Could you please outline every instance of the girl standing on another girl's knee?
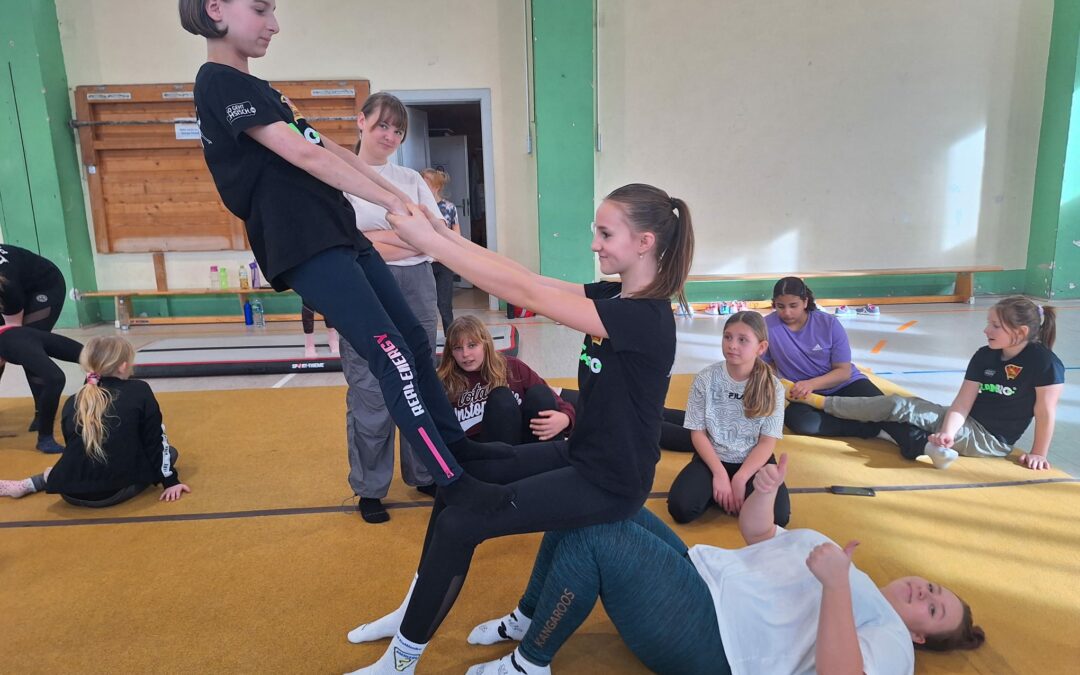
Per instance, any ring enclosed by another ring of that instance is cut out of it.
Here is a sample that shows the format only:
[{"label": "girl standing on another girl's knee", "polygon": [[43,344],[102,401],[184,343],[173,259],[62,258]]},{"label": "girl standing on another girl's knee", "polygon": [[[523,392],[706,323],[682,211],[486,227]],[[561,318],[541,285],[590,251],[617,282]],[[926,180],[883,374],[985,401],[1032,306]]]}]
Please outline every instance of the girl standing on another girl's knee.
[{"label": "girl standing on another girl's knee", "polygon": [[957,456],[1006,457],[1034,419],[1035,432],[1031,450],[1018,456],[1020,464],[1034,470],[1049,469],[1048,453],[1054,432],[1056,407],[1064,386],[1064,365],[1051,350],[1056,336],[1056,310],[1051,306],[1041,307],[1023,296],[1013,296],[1000,301],[990,308],[984,333],[988,342],[971,358],[959,392],[949,409],[920,398],[894,395],[863,398],[826,397],[813,403],[822,405],[827,413],[841,418],[870,421],[897,421],[915,425],[930,435],[924,450],[938,468],[947,468]]},{"label": "girl standing on another girl's knee", "polygon": [[[744,501],[753,490],[753,476],[767,463],[775,463],[774,449],[782,434],[784,410],[783,386],[760,357],[768,347],[765,323],[758,312],[744,311],[732,315],[726,322],[723,333],[723,361],[709,366],[696,376],[691,389],[684,426],[691,430],[691,439],[696,455],[676,478],[669,493],[668,510],[677,523],[687,523],[701,516],[710,505],[716,504],[729,514],[738,514]],[[786,526],[790,516],[790,502],[786,487],[782,482],[778,489],[774,515],[776,524]]]},{"label": "girl standing on another girl's knee", "polygon": [[567,437],[572,429],[575,413],[574,406],[562,399],[543,379],[521,360],[498,352],[488,328],[476,317],[469,315],[453,320],[446,335],[444,350],[438,372],[463,428],[468,435],[483,441],[501,441],[514,445]]},{"label": "girl standing on another girl's knee", "polygon": [[309,307],[328,318],[350,346],[370,364],[392,417],[450,501],[483,512],[509,504],[513,492],[507,487],[481,483],[462,471],[456,457],[489,450],[474,447],[461,430],[434,371],[432,351],[424,328],[413,314],[387,266],[368,238],[357,230],[354,211],[343,192],[373,202],[393,213],[406,214],[406,196],[354,153],[318,133],[286,96],[250,73],[248,60],[264,56],[279,28],[274,0],[179,0],[180,24],[189,32],[207,38],[207,59],[196,76],[194,95],[205,159],[223,203],[232,213],[243,220],[257,262],[276,291],[295,290]]},{"label": "girl standing on another girl's knee", "polygon": [[178,455],[168,442],[159,405],[150,387],[143,381],[130,379],[135,353],[129,342],[117,336],[92,337],[83,349],[79,361],[87,376],[84,386],[64,404],[62,416],[62,428],[66,444],[61,457],[54,467],[25,480],[0,481],[0,495],[17,498],[38,491],[60,494],[65,501],[77,506],[104,507],[121,503],[139,494],[151,484],[160,484],[164,487],[160,500],[175,501],[191,489],[180,481],[174,465]]}]

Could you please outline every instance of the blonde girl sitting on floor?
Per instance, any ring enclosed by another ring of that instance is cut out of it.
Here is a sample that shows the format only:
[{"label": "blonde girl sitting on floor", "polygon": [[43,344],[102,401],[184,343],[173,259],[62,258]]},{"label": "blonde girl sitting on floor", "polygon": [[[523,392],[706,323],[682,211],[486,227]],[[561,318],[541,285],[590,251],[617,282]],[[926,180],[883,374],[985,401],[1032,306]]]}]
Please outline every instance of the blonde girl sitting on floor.
[{"label": "blonde girl sitting on floor", "polygon": [[72,505],[98,508],[115,505],[132,498],[152,484],[162,484],[161,501],[176,501],[191,488],[180,482],[175,466],[177,452],[168,442],[159,405],[149,385],[142,381],[130,379],[135,353],[130,343],[118,336],[99,336],[87,341],[78,361],[87,374],[84,386],[66,401],[62,414],[62,429],[65,442],[63,453],[55,466],[27,479],[0,481],[0,495],[16,498],[39,491],[57,494]]},{"label": "blonde girl sitting on floor", "polygon": [[1048,454],[1054,431],[1056,408],[1064,386],[1064,365],[1051,350],[1056,336],[1056,310],[1051,306],[1041,307],[1024,296],[1011,296],[1000,301],[990,308],[984,333],[988,342],[970,360],[960,391],[949,409],[920,398],[894,395],[858,398],[812,395],[800,400],[837,417],[870,422],[881,421],[907,422],[930,433],[925,450],[937,468],[945,469],[959,456],[1002,457],[1009,455],[1034,418],[1036,424],[1033,444],[1029,453],[1020,453],[1019,464],[1034,470],[1049,469]]},{"label": "blonde girl sitting on floor", "polygon": [[[753,476],[767,463],[775,463],[773,451],[782,434],[784,415],[784,396],[780,381],[761,357],[768,348],[766,325],[760,314],[754,311],[743,311],[732,315],[725,323],[722,340],[724,361],[708,366],[695,377],[689,397],[684,425],[690,431],[693,448],[696,453],[690,462],[677,476],[669,493],[667,509],[677,523],[685,523],[696,520],[714,503],[731,515],[738,514],[744,501],[753,490]],[[790,503],[786,487],[782,482],[778,487],[774,516],[776,524],[786,525],[790,516]]]}]

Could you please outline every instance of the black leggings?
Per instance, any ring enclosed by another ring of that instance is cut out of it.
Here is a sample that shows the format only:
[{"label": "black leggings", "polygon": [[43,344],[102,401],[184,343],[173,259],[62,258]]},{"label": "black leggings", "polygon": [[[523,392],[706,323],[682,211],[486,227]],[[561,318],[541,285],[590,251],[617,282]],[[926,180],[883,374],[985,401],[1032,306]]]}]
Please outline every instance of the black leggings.
[{"label": "black leggings", "polygon": [[432,350],[426,330],[410,309],[397,283],[379,254],[372,248],[360,252],[346,246],[325,250],[281,274],[282,279],[303,298],[305,303],[332,321],[344,339],[364,359],[379,382],[388,412],[438,485],[448,485],[460,477],[463,470],[446,445],[464,444],[465,436],[434,368]]},{"label": "black leggings", "polygon": [[485,405],[482,429],[476,438],[481,441],[499,441],[513,445],[540,442],[530,427],[530,421],[546,410],[558,410],[558,404],[554,393],[550,387],[545,384],[536,384],[526,389],[520,406],[512,390],[507,387],[498,387],[490,391]]},{"label": "black leggings", "polygon": [[596,486],[569,464],[567,441],[549,441],[518,446],[511,457],[466,462],[467,472],[480,480],[507,485],[515,492],[514,503],[491,514],[478,514],[460,507],[446,505],[438,494],[429,522],[415,587],[400,629],[405,638],[418,643],[427,643],[453,605],[467,575],[475,548],[484,541],[501,536],[566,529],[619,521],[633,516],[643,504],[648,494],[629,496],[614,494]]},{"label": "black leggings", "polygon": [[16,327],[0,332],[0,358],[23,367],[35,398],[39,423],[39,436],[52,436],[59,400],[66,382],[63,371],[52,359],[78,363],[83,345],[67,337],[28,327]]},{"label": "black leggings", "polygon": [[[923,453],[927,439],[927,433],[912,425],[901,422],[862,422],[838,418],[806,404],[791,402],[785,410],[785,424],[792,433],[801,435],[873,438],[883,429],[897,443],[903,456],[909,459],[914,459]],[[869,379],[861,378],[828,395],[843,397],[861,397],[884,396],[883,392]]]},{"label": "black leggings", "polygon": [[[314,334],[315,312],[305,304],[302,307],[301,314],[302,330],[305,335],[309,335]],[[332,329],[333,327],[330,322],[324,316],[324,323],[327,329]]]},{"label": "black leggings", "polygon": [[[67,290],[66,284],[57,269],[56,276],[60,278],[56,283],[46,288],[29,292],[24,308],[21,326],[33,328],[46,332],[51,332],[58,320],[65,303]],[[42,386],[40,382],[31,379],[27,370],[27,379],[35,405],[35,417],[39,417],[39,407],[38,401],[42,393]],[[0,365],[0,376],[3,372],[3,365]]]},{"label": "black leggings", "polygon": [[[668,511],[676,523],[688,523],[700,517],[711,506],[716,504],[712,490],[712,471],[696,453],[688,465],[677,475],[671,487],[668,498]],[[777,525],[786,526],[790,518],[790,499],[786,484],[782,483],[778,488],[774,508],[774,521]],[[743,464],[722,462],[730,480]],[[754,489],[752,477],[747,483],[744,499],[750,496]],[[775,456],[770,456],[766,464],[776,464]]]}]

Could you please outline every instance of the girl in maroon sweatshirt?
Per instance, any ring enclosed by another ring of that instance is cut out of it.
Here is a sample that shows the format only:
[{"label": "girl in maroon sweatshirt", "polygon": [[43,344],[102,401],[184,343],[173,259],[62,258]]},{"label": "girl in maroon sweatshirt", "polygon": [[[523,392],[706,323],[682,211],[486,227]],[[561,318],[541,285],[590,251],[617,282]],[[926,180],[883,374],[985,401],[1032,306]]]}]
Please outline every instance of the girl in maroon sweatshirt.
[{"label": "girl in maroon sweatshirt", "polygon": [[468,436],[480,441],[500,441],[515,445],[566,437],[571,432],[575,418],[574,406],[558,396],[540,376],[521,360],[499,353],[486,326],[474,316],[464,316],[454,320],[447,331],[442,358],[438,372],[462,428]]}]

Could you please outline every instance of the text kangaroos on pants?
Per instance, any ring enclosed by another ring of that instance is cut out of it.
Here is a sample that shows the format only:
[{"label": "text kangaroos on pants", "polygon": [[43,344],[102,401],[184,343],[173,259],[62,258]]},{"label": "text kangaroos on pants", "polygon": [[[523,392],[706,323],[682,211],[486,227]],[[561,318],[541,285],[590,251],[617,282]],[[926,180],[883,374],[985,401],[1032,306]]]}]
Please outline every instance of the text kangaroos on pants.
[{"label": "text kangaroos on pants", "polygon": [[398,372],[401,379],[405,383],[402,388],[402,392],[414,416],[422,416],[425,412],[414,384],[414,376],[411,368],[406,358],[386,335],[382,334],[374,337]]}]

